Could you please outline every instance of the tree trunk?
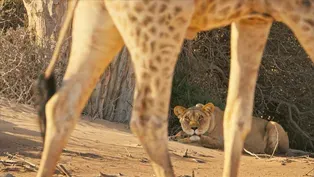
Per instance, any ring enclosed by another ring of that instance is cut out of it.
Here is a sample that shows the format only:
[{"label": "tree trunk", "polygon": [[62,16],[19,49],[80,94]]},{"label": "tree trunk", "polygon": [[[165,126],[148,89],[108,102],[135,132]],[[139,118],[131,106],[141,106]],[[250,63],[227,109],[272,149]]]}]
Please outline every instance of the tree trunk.
[{"label": "tree trunk", "polygon": [[135,76],[132,65],[129,53],[126,47],[123,48],[114,59],[101,77],[85,109],[86,113],[94,118],[98,118],[105,119],[111,121],[117,122],[128,123],[131,117],[132,104],[133,100],[133,93],[135,85]]},{"label": "tree trunk", "polygon": [[45,45],[47,39],[56,41],[60,29],[65,16],[66,10],[68,5],[67,1],[57,0],[23,0],[27,12],[28,18],[28,27],[29,31],[33,34],[38,45]]}]

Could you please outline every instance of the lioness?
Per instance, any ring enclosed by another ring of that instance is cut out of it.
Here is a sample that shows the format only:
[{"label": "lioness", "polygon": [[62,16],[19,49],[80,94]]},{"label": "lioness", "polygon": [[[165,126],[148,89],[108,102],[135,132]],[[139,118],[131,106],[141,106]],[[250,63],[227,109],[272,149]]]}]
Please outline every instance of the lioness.
[{"label": "lioness", "polygon": [[[223,132],[223,120],[224,112],[220,108],[216,107],[211,103],[207,103],[206,105],[200,104],[189,108],[185,108],[181,106],[176,106],[174,109],[174,113],[180,120],[181,126],[183,131],[181,131],[174,136],[170,136],[170,140],[178,141],[184,143],[196,143],[202,146],[211,148],[224,149]],[[284,130],[281,125],[275,122],[266,120],[259,118],[253,116],[251,132],[248,135],[246,139],[244,144],[244,148],[249,151],[255,153],[263,153],[272,154],[275,148],[277,153],[282,153],[286,154],[289,150],[289,141],[287,133]],[[277,139],[279,140],[277,145]]]}]

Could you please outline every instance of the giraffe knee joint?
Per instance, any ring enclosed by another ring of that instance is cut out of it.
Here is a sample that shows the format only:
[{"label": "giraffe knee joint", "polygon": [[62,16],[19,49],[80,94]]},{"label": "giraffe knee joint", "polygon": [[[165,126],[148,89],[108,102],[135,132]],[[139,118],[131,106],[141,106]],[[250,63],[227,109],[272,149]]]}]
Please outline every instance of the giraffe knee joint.
[{"label": "giraffe knee joint", "polygon": [[[140,137],[145,136],[147,139],[147,135],[151,135],[162,134],[167,133],[167,122],[162,121],[162,119],[158,117],[154,116],[133,116],[131,121],[130,124],[131,129],[133,133]],[[156,136],[153,137],[156,138],[160,138],[162,137]]]},{"label": "giraffe knee joint", "polygon": [[63,104],[60,104],[58,95],[55,95],[48,101],[46,105],[47,123],[47,134],[49,134],[57,137],[61,137],[69,135],[69,134],[74,127],[75,123],[75,116],[72,111],[69,110],[68,107]]}]

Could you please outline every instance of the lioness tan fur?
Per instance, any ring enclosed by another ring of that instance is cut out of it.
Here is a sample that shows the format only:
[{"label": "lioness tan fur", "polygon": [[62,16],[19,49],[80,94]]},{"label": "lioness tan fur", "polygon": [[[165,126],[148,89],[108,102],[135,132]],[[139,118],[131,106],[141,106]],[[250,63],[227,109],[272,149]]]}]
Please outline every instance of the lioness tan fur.
[{"label": "lioness tan fur", "polygon": [[[223,121],[224,112],[219,108],[215,106],[211,103],[207,103],[206,105],[198,104],[195,106],[189,108],[185,108],[181,106],[177,106],[173,109],[175,114],[180,120],[182,130],[174,136],[170,136],[170,140],[175,140],[184,143],[197,143],[202,146],[211,148],[224,149]],[[276,150],[275,152],[287,154],[289,150],[289,141],[288,136],[281,125],[273,121],[269,121],[256,117],[252,116],[252,128],[250,133],[248,134],[244,143],[244,148],[249,151],[255,153],[263,153],[272,154]]]}]

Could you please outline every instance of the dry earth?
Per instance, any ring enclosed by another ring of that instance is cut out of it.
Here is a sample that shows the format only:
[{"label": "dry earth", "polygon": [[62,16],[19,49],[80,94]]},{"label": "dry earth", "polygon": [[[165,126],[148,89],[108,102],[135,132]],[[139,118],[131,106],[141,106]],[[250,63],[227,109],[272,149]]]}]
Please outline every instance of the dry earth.
[{"label": "dry earth", "polygon": [[[104,176],[124,176],[133,177],[140,176],[147,177],[154,176],[153,172],[146,155],[141,146],[136,138],[125,125],[99,120],[93,121],[84,116],[73,133],[70,140],[63,153],[59,164],[63,165],[68,172],[74,177],[89,177]],[[36,121],[35,111],[30,107],[25,105],[15,104],[0,100],[0,160],[0,177],[10,174],[16,177],[33,177],[37,173],[31,171],[33,168],[26,164],[23,166],[23,159],[37,166],[39,165],[42,144]],[[192,171],[194,171],[194,177],[221,176],[223,164],[223,152],[216,150],[170,142],[169,147],[174,168],[177,176],[182,175],[192,176]],[[256,159],[255,157],[244,155],[242,158],[240,170],[240,177],[280,177],[289,177],[314,176],[314,159],[310,158],[289,158],[281,157]],[[56,176],[65,176],[57,170]],[[188,157],[183,157],[186,148]],[[15,156],[10,158],[7,152]]]}]

